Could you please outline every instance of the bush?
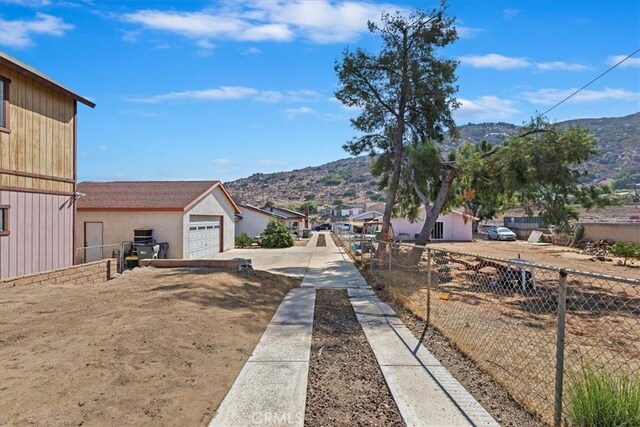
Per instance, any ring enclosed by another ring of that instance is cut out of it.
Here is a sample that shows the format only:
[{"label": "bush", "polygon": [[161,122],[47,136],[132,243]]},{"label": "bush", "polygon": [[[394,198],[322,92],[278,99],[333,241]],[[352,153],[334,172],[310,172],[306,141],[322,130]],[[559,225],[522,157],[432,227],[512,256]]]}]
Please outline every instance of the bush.
[{"label": "bush", "polygon": [[252,239],[249,237],[247,233],[243,232],[235,238],[235,247],[238,248],[243,248],[250,247],[252,243]]},{"label": "bush", "polygon": [[293,246],[294,242],[289,229],[282,223],[274,219],[270,219],[268,224],[265,229],[261,234],[261,245],[266,248],[284,248]]},{"label": "bush", "polygon": [[637,377],[621,375],[615,377],[606,372],[596,373],[587,368],[582,374],[570,378],[567,396],[567,417],[570,425],[575,426],[640,426],[640,381]]},{"label": "bush", "polygon": [[613,246],[611,249],[611,254],[624,258],[624,264],[625,266],[628,258],[635,259],[640,259],[640,244],[636,244],[632,242],[618,241]]},{"label": "bush", "polygon": [[352,197],[356,196],[357,192],[355,189],[347,189],[343,194],[343,196],[348,197]]}]

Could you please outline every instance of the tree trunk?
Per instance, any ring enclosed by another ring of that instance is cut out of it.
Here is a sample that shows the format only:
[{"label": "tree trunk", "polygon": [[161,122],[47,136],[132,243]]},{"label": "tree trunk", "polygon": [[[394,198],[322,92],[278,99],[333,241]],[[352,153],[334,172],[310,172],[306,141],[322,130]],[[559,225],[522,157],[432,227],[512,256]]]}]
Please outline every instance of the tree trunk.
[{"label": "tree trunk", "polygon": [[439,190],[436,198],[430,211],[427,211],[428,216],[427,217],[421,231],[409,256],[408,260],[408,264],[412,266],[418,265],[424,250],[425,245],[429,242],[433,228],[452,187],[452,183],[459,174],[458,169],[451,169],[448,172]]}]

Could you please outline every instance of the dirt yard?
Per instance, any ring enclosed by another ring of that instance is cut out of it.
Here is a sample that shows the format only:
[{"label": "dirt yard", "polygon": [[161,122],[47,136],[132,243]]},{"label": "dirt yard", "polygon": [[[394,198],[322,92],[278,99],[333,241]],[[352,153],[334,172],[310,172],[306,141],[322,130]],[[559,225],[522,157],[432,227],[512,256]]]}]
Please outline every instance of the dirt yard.
[{"label": "dirt yard", "polygon": [[[386,262],[371,273],[372,280],[386,288],[391,298],[422,319],[426,317],[427,297],[430,296],[430,322],[459,349],[529,410],[548,422],[552,420],[553,406],[558,287],[558,272],[541,269],[536,270],[536,290],[529,282],[523,290],[519,277],[501,278],[498,269],[504,263],[496,262],[485,264],[476,257],[480,254],[502,258],[520,256],[550,265],[550,253],[524,252],[529,248],[516,242],[477,242],[466,244],[451,244],[438,246],[475,254],[471,256],[433,251],[432,292],[427,291],[427,275],[425,262],[416,268],[406,265],[409,248],[398,248],[392,255],[392,269],[388,270]],[[640,364],[640,287],[613,280],[608,281],[570,273],[567,278],[567,300],[565,370],[569,374],[580,372],[584,365],[619,376],[637,375]],[[567,268],[581,269],[582,260],[562,264]],[[627,269],[635,273],[639,269]]]},{"label": "dirt yard", "polygon": [[636,262],[627,266],[616,265],[617,258],[612,262],[594,260],[592,255],[581,254],[579,250],[567,247],[554,245],[544,246],[532,245],[524,241],[491,241],[479,239],[473,242],[432,243],[431,247],[497,258],[517,258],[519,254],[523,259],[531,260],[539,264],[554,266],[569,269],[579,270],[638,279],[640,275],[640,262]]},{"label": "dirt yard", "polygon": [[299,279],[255,271],[233,273],[208,270],[144,269],[103,284],[80,286],[40,286],[6,287],[0,290],[0,425],[46,425],[50,426],[93,425],[206,425],[254,348],[275,311],[289,289],[299,285]]}]

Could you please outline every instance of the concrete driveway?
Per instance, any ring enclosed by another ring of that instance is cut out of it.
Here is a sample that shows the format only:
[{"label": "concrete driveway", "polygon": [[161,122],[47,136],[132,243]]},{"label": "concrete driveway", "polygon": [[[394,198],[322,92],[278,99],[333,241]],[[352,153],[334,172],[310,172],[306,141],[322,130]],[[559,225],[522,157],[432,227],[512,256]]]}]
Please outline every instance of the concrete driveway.
[{"label": "concrete driveway", "polygon": [[[318,237],[318,232],[313,232],[312,237],[306,246],[296,246],[288,248],[280,249],[252,248],[254,249],[234,249],[226,252],[214,254],[205,258],[210,259],[225,259],[243,258],[252,260],[252,264],[254,269],[269,271],[275,274],[281,274],[290,276],[303,277],[306,272],[312,257],[316,249],[316,245]],[[327,240],[331,239],[329,233],[327,233]]]}]

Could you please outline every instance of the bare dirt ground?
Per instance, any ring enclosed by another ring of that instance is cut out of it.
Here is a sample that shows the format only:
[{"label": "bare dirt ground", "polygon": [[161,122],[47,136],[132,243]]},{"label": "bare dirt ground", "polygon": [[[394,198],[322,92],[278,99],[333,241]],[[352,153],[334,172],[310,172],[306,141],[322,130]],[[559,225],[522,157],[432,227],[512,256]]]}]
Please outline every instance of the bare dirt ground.
[{"label": "bare dirt ground", "polygon": [[[627,219],[630,217],[640,215],[640,204],[628,204],[620,206],[609,206],[598,208],[586,209],[578,206],[577,210],[580,220],[585,221],[608,219]],[[526,216],[525,212],[521,209],[512,209],[507,211],[502,215],[506,216]],[[502,225],[501,220],[490,221],[490,222]]]},{"label": "bare dirt ground", "polygon": [[404,424],[364,333],[357,319],[347,296],[346,290],[317,290],[316,300],[305,416],[305,426],[403,426]]},{"label": "bare dirt ground", "polygon": [[209,421],[258,341],[276,309],[290,288],[300,285],[299,279],[255,271],[233,273],[207,270],[167,269],[144,269],[103,284],[80,286],[63,285],[8,287],[0,289],[0,425],[42,425],[53,426],[86,425],[206,425]]},{"label": "bare dirt ground", "polygon": [[326,235],[324,234],[320,234],[318,237],[317,243],[316,246],[319,247],[325,247],[327,246],[326,241]]},{"label": "bare dirt ground", "polygon": [[517,258],[519,254],[523,258],[541,264],[564,268],[638,279],[640,278],[640,262],[631,263],[627,266],[617,265],[616,261],[623,261],[615,257],[613,262],[595,260],[592,255],[581,254],[579,250],[567,247],[554,245],[544,246],[532,245],[524,241],[493,241],[478,239],[474,242],[431,243],[432,247],[490,257],[503,258]]}]

